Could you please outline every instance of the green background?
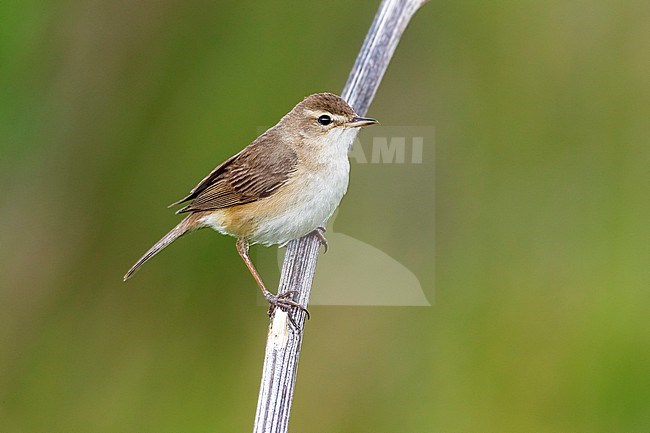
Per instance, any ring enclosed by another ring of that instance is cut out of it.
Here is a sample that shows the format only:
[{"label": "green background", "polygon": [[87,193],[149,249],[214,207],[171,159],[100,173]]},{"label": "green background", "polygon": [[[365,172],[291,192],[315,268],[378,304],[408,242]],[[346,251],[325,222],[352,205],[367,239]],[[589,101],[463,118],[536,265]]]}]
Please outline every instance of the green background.
[{"label": "green background", "polygon": [[[404,35],[369,113],[389,126],[435,126],[435,197],[419,193],[408,172],[387,168],[398,188],[377,190],[353,177],[337,221],[348,235],[404,251],[402,240],[435,230],[435,251],[405,261],[419,264],[417,273],[433,303],[432,307],[314,307],[305,334],[291,423],[295,432],[650,432],[650,7],[647,1],[432,1],[418,13]],[[168,432],[251,431],[267,326],[266,310],[256,302],[254,283],[235,252],[234,241],[204,230],[174,244],[125,285],[120,278],[137,257],[179,219],[164,207],[184,194],[213,167],[251,141],[261,125],[271,125],[305,95],[319,91],[341,91],[376,9],[375,1],[259,2],[80,0],[0,2],[0,432]],[[413,208],[414,221],[390,218],[393,203]]]}]

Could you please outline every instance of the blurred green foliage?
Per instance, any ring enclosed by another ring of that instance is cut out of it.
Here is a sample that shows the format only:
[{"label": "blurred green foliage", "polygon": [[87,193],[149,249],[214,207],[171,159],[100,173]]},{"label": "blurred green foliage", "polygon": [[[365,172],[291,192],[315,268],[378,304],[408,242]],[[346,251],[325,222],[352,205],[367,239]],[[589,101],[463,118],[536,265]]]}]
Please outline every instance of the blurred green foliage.
[{"label": "blurred green foliage", "polygon": [[[348,235],[372,242],[373,232],[384,250],[403,248],[400,239],[435,230],[435,255],[412,258],[423,286],[436,297],[432,308],[313,307],[304,345],[292,417],[293,432],[650,432],[650,69],[650,8],[644,0],[431,2],[418,13],[403,38],[369,114],[388,125],[433,125],[436,129],[436,198],[424,197],[392,168],[397,188],[377,190],[354,177],[337,221]],[[0,2],[0,206],[0,432],[174,432],[251,431],[268,319],[255,301],[256,288],[234,250],[234,241],[203,230],[176,243],[125,285],[120,278],[137,257],[178,220],[164,206],[185,194],[207,171],[255,138],[258,125],[271,125],[307,93],[341,90],[377,7],[377,2],[331,2],[87,1],[89,0]],[[435,226],[395,219],[383,206],[411,196],[414,211],[435,216]]]}]

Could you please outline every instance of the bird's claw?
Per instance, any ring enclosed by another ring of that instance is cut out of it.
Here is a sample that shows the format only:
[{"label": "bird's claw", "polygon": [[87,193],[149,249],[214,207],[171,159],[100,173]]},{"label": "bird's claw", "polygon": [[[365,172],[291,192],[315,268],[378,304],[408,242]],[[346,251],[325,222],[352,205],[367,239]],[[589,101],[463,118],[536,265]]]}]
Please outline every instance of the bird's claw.
[{"label": "bird's claw", "polygon": [[325,250],[324,252],[325,254],[328,250],[328,242],[324,235],[325,231],[326,233],[326,228],[322,226],[318,226],[313,232],[313,234],[317,237],[319,241],[323,246]]},{"label": "bird's claw", "polygon": [[294,318],[293,318],[290,310],[297,309],[305,313],[306,318],[310,320],[310,314],[308,310],[297,302],[289,298],[298,293],[295,289],[276,295],[269,294],[266,298],[270,305],[269,306],[268,315],[272,316],[276,307],[288,313],[289,320],[295,329],[299,329],[299,328]]}]

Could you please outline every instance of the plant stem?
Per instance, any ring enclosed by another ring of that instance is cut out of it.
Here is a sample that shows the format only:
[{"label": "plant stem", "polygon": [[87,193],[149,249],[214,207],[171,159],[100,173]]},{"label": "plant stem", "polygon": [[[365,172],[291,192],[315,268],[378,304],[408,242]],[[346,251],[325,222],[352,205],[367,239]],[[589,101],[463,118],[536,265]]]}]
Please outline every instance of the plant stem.
[{"label": "plant stem", "polygon": [[[276,309],[270,323],[254,428],[254,433],[283,433],[287,432],[305,320],[305,313],[301,311],[292,311],[298,329],[294,329],[290,324],[286,312]],[[361,117],[366,114],[404,30],[413,15],[426,1],[420,0],[383,0],[368,33],[341,95]],[[309,235],[288,243],[279,285],[278,294],[292,290],[297,292],[295,300],[306,307],[308,303],[319,251],[320,243],[316,236]]]}]

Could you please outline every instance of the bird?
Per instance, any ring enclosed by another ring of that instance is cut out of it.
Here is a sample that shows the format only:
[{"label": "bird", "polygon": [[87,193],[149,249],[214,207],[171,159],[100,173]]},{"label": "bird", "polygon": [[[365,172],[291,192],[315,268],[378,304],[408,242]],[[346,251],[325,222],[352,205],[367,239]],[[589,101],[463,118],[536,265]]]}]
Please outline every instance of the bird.
[{"label": "bird", "polygon": [[284,246],[290,241],[314,232],[327,250],[327,243],[322,225],[336,210],[348,188],[350,167],[348,153],[360,127],[378,124],[376,119],[358,116],[351,106],[339,96],[332,93],[316,93],[306,97],[274,125],[242,150],[219,165],[192,189],[188,195],[169,206],[185,205],[175,213],[188,215],[157,242],[128,270],[122,279],[127,280],[146,262],[184,234],[203,228],[211,228],[222,234],[235,237],[237,250],[270,306],[269,315],[276,306],[286,311],[297,308],[309,315],[306,309],[291,298],[296,293],[291,291],[276,295],[269,291],[249,257],[249,246],[255,244]]}]

